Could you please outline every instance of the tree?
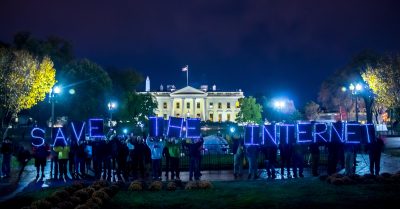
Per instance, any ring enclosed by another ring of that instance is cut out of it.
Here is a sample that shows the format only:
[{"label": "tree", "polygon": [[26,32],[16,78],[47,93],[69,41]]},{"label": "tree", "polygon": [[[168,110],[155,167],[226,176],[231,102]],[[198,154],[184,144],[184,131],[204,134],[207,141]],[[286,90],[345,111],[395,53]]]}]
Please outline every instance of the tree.
[{"label": "tree", "polygon": [[148,119],[148,116],[151,116],[155,114],[154,111],[157,107],[158,105],[156,100],[152,95],[148,93],[144,94],[139,94],[135,92],[131,91],[133,92],[127,92],[127,98],[124,103],[123,103],[119,114],[121,118],[119,119],[126,121],[132,121],[134,125],[137,125],[141,123],[145,125]]},{"label": "tree", "polygon": [[362,77],[374,94],[375,96],[376,103],[375,107],[378,111],[383,108],[388,108],[394,110],[400,108],[400,56],[396,55],[391,57],[390,56],[378,65],[374,67],[369,65],[363,73],[362,72]]},{"label": "tree", "polygon": [[251,96],[247,98],[243,98],[239,99],[240,109],[240,110],[237,116],[236,121],[239,123],[247,123],[260,124],[262,121],[262,115],[261,117],[262,110],[262,106],[256,102],[256,99]]},{"label": "tree", "polygon": [[[319,94],[318,99],[322,106],[329,111],[338,111],[341,113],[345,112],[346,114],[352,111],[355,107],[352,96],[349,92],[342,91],[342,87],[348,87],[350,83],[355,82],[361,82],[362,80],[361,74],[364,72],[367,66],[375,66],[379,63],[382,58],[379,54],[372,51],[365,50],[359,53],[351,59],[349,63],[342,68],[338,69],[333,75],[329,77],[322,83]],[[367,115],[367,120],[369,123],[372,119],[372,110],[373,98],[368,92],[364,92],[359,95],[363,98],[362,102],[359,104],[360,108],[365,107]]]},{"label": "tree", "polygon": [[320,112],[320,106],[316,103],[313,101],[309,101],[311,102],[307,102],[304,108],[304,112],[305,116],[308,120],[313,120],[315,121],[317,119]]},{"label": "tree", "polygon": [[31,108],[39,102],[45,99],[46,95],[55,84],[55,77],[56,71],[53,67],[53,62],[47,57],[45,57],[41,60],[36,59],[29,53],[25,51],[16,51],[3,48],[0,48],[0,83],[1,87],[0,93],[1,107],[2,125],[8,125],[12,119],[16,117],[18,113],[22,110]]},{"label": "tree", "polygon": [[[60,74],[58,74],[58,79],[63,90],[63,94],[59,96],[58,101],[63,107],[56,111],[61,115],[67,115],[72,120],[86,120],[92,117],[104,117],[107,112],[107,103],[110,96],[111,88],[112,85],[111,80],[107,72],[102,67],[87,59],[76,60],[63,67]],[[75,94],[68,94],[72,91]]]}]

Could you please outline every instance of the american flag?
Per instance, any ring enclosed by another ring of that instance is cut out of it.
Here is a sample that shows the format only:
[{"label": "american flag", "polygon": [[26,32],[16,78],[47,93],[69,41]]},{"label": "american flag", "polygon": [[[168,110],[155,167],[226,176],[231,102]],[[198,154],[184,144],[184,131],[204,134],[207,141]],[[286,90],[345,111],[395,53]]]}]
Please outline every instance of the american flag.
[{"label": "american flag", "polygon": [[182,71],[188,71],[188,65],[186,65],[186,66],[182,68]]}]

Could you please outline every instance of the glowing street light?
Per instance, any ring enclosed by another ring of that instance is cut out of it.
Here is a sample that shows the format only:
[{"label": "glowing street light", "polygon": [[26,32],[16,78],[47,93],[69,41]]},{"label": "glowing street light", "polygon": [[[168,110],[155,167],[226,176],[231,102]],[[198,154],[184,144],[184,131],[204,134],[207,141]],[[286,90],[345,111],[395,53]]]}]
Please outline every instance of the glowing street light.
[{"label": "glowing street light", "polygon": [[[51,104],[51,130],[50,132],[51,140],[53,140],[53,132],[55,120],[55,113],[54,108],[56,100],[56,96],[61,93],[61,87],[57,86],[53,86],[49,93],[49,101]],[[53,166],[56,167],[58,166],[58,162],[54,160],[53,156],[51,159],[50,169],[51,168],[50,172],[50,176],[52,179],[53,171]]]},{"label": "glowing street light", "polygon": [[110,101],[111,102],[107,102],[109,103],[107,104],[110,115],[110,128],[112,125],[112,114],[114,110],[115,110],[117,106],[116,102]]},{"label": "glowing street light", "polygon": [[235,131],[235,127],[230,127],[230,132],[233,134]]},{"label": "glowing street light", "polygon": [[356,122],[358,122],[358,117],[359,119],[358,114],[359,110],[358,103],[358,97],[359,91],[360,93],[363,89],[363,88],[362,84],[359,83],[355,84],[352,83],[349,85],[349,89],[354,97],[355,97],[356,113]]}]

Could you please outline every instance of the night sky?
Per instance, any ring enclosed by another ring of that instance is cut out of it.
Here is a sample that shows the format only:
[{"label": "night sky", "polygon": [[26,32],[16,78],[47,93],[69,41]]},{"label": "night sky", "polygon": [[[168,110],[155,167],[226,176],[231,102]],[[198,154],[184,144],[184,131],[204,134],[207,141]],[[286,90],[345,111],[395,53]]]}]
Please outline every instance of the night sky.
[{"label": "night sky", "polygon": [[400,51],[400,0],[345,0],[341,1],[323,0],[262,0],[256,1],[212,0],[181,1],[163,0],[158,1],[146,0],[141,1],[129,0],[108,1],[94,0],[70,0],[66,1],[44,0],[0,0],[0,41],[11,42],[14,34],[19,31],[30,31],[34,37],[43,38],[52,35],[61,37],[71,42],[78,58],[88,58],[106,67],[129,67],[134,68],[151,79],[152,89],[158,89],[160,85],[174,84],[179,88],[186,85],[186,74],[180,70],[185,65],[189,65],[189,84],[197,88],[202,84],[215,85],[222,90],[233,90],[242,89],[246,96],[262,93],[269,96],[285,96],[295,101],[296,106],[300,108],[307,101],[316,99],[321,82],[337,69],[343,66],[358,52],[365,49],[371,49],[379,52]]}]

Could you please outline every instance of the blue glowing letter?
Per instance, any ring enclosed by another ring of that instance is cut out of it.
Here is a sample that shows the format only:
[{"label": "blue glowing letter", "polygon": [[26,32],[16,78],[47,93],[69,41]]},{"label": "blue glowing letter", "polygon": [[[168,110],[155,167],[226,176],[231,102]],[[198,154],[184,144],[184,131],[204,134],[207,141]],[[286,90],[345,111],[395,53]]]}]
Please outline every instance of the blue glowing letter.
[{"label": "blue glowing letter", "polygon": [[296,127],[297,131],[297,143],[309,143],[313,141],[312,136],[312,124],[310,123],[298,123]]},{"label": "blue glowing letter", "polygon": [[360,126],[359,124],[355,124],[347,123],[346,126],[346,143],[359,144],[361,141]]},{"label": "blue glowing letter", "polygon": [[296,142],[295,135],[294,124],[281,124],[280,127],[280,143],[283,144],[291,144]]},{"label": "blue glowing letter", "polygon": [[164,119],[161,117],[149,117],[149,135],[152,137],[162,136],[164,131]]},{"label": "blue glowing letter", "polygon": [[103,119],[89,119],[89,136],[95,138],[102,138],[104,137],[103,128]]},{"label": "blue glowing letter", "polygon": [[314,126],[313,136],[314,136],[313,142],[315,143],[319,143],[317,142],[322,141],[322,143],[327,143],[328,141],[329,134],[327,130],[328,130],[328,127],[326,123],[315,123]]},{"label": "blue glowing letter", "polygon": [[335,122],[337,123],[332,123],[332,126],[330,136],[330,142],[334,142],[334,141],[338,142],[343,143],[345,142],[344,135],[345,128],[344,127],[344,123],[342,122]]},{"label": "blue glowing letter", "polygon": [[56,132],[53,144],[54,148],[56,146],[66,146],[67,144],[64,134],[62,130],[62,128],[55,128]]},{"label": "blue glowing letter", "polygon": [[45,141],[44,137],[45,131],[45,130],[38,128],[33,128],[31,131],[31,136],[32,138],[31,142],[33,146],[37,146],[38,147],[43,145]]},{"label": "blue glowing letter", "polygon": [[199,138],[200,136],[200,119],[198,118],[187,118],[186,121],[186,138]]},{"label": "blue glowing letter", "polygon": [[259,129],[260,129],[258,125],[249,125],[245,127],[245,133],[244,144],[247,145],[258,145],[260,144]]},{"label": "blue glowing letter", "polygon": [[85,137],[83,133],[84,133],[85,127],[85,122],[75,122],[81,125],[79,126],[81,127],[79,131],[79,134],[77,134],[77,131],[73,122],[71,122],[71,128],[73,133],[71,141],[72,140],[73,140],[77,142],[78,144],[81,140],[85,140]]},{"label": "blue glowing letter", "polygon": [[262,137],[262,144],[264,144],[268,146],[272,145],[275,146],[278,144],[277,137],[276,129],[276,125],[274,124],[270,124],[272,125],[265,125],[263,126]]},{"label": "blue glowing letter", "polygon": [[184,119],[183,118],[173,117],[169,117],[167,133],[168,138],[169,137],[181,137],[181,134],[183,126]]},{"label": "blue glowing letter", "polygon": [[375,139],[375,130],[376,132],[374,124],[364,124],[361,132],[362,132],[362,139],[363,143],[371,143],[373,139],[374,141]]}]

